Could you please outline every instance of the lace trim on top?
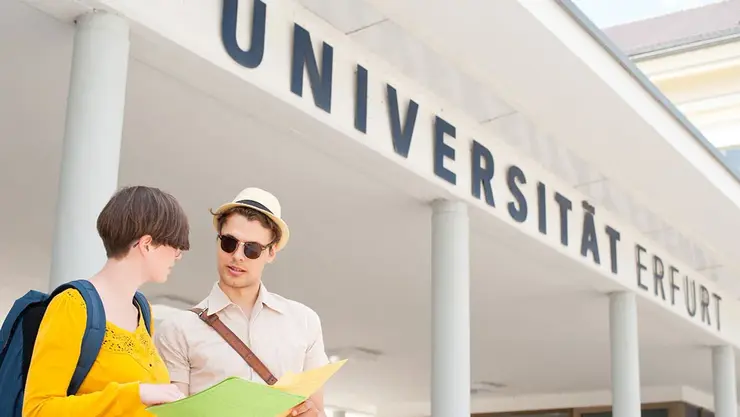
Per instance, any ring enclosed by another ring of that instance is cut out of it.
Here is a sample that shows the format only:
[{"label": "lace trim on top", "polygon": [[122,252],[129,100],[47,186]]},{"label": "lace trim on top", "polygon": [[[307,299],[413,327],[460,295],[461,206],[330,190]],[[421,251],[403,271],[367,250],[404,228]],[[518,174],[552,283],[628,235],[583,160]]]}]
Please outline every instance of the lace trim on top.
[{"label": "lace trim on top", "polygon": [[[136,329],[133,333],[119,327],[109,322],[106,322],[106,330],[101,349],[114,353],[127,354],[143,367],[148,369],[153,366],[153,362],[158,356],[153,342],[147,330],[143,318],[140,314],[139,322]],[[84,308],[86,307],[84,300],[80,294],[74,290],[71,290],[61,293],[76,301]]]}]

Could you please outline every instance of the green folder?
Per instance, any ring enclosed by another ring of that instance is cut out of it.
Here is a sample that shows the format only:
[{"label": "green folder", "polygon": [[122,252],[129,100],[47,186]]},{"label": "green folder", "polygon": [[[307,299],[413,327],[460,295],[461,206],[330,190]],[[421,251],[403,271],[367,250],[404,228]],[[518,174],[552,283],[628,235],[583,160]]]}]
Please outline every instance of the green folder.
[{"label": "green folder", "polygon": [[231,377],[203,391],[175,402],[149,407],[148,411],[159,417],[275,417],[285,413],[307,398],[287,393],[266,385],[250,382],[237,377]]}]

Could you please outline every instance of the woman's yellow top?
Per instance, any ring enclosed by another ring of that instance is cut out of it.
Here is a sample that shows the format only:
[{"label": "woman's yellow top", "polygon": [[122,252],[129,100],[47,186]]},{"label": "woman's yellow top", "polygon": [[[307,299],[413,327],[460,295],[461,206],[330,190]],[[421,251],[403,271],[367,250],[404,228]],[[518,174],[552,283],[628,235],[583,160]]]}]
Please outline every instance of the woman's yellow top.
[{"label": "woman's yellow top", "polygon": [[67,397],[67,390],[79,357],[87,316],[84,299],[76,290],[70,289],[61,293],[51,301],[41,322],[28,373],[24,396],[23,417],[77,417],[152,416],[141,402],[139,392],[139,383],[170,383],[169,374],[150,337],[141,314],[137,328],[133,333],[108,322],[103,343],[98,356],[76,395]]}]

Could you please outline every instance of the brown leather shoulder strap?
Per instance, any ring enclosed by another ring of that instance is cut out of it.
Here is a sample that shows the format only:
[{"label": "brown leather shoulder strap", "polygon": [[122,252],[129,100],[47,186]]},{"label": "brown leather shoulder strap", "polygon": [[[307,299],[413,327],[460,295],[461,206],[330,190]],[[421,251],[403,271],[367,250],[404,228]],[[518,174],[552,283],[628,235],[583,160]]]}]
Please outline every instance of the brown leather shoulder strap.
[{"label": "brown leather shoulder strap", "polygon": [[208,315],[207,309],[193,308],[189,310],[196,313],[201,320],[210,326],[237,352],[268,385],[272,385],[276,383],[277,379],[257,356],[252,352],[250,348],[239,339],[220,319],[217,314]]}]

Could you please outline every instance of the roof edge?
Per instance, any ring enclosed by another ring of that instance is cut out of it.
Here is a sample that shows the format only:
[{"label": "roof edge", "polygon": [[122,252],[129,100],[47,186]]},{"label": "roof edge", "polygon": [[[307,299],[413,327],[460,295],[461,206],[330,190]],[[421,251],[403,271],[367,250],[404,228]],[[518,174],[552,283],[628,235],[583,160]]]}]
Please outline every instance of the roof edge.
[{"label": "roof edge", "polygon": [[700,49],[716,47],[740,41],[740,28],[728,32],[722,36],[719,36],[708,39],[698,40],[690,40],[670,45],[666,45],[659,48],[655,48],[642,50],[636,50],[628,53],[632,62],[640,62],[648,60],[662,58],[695,51]]},{"label": "roof edge", "polygon": [[662,107],[712,155],[717,162],[740,184],[740,173],[729,166],[720,152],[677,108],[637,67],[579,8],[570,0],[554,0],[561,8],[605,50],[628,72],[630,76],[640,84],[653,98]]}]

